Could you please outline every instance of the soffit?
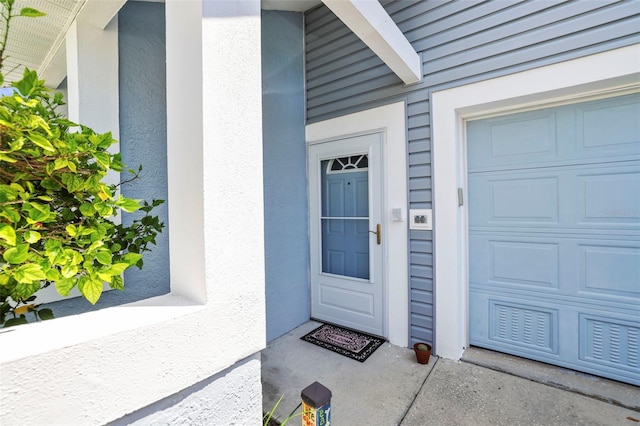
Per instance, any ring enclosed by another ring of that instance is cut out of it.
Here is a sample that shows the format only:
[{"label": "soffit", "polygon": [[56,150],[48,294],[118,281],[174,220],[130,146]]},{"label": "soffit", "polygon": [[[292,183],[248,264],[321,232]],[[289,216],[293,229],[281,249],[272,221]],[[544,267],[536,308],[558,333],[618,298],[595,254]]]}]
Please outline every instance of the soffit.
[{"label": "soffit", "polygon": [[10,31],[5,52],[5,59],[3,71],[6,83],[19,80],[25,67],[36,70],[41,74],[45,70],[64,41],[67,30],[87,0],[16,0],[13,9],[14,14],[18,13],[24,7],[31,7],[47,14],[46,16],[34,18],[26,17],[14,17],[10,24]]},{"label": "soffit", "polygon": [[[33,69],[53,87],[57,87],[66,74],[66,64],[64,43],[67,30],[81,12],[84,19],[103,28],[127,0],[92,1],[82,0],[16,0],[14,6],[14,14],[19,12],[23,7],[31,7],[46,13],[46,16],[34,18],[22,17],[15,17],[10,24],[10,32],[5,51],[5,62],[2,70],[6,84],[20,79],[25,67]],[[349,10],[345,13],[335,10],[350,28],[364,40],[407,83],[419,80],[415,64],[417,55],[397,28],[377,4],[377,8],[367,8],[352,0],[344,1]],[[262,0],[262,7],[283,10],[297,10],[302,11],[318,5],[319,0]],[[363,16],[358,9],[371,10],[378,13],[371,16]],[[343,4],[334,0],[324,0],[335,9]],[[394,33],[390,38],[388,29]],[[380,44],[384,50],[379,49]]]},{"label": "soffit", "polygon": [[[5,60],[3,70],[6,85],[21,78],[25,67],[38,71],[39,76],[47,81],[50,86],[57,87],[66,75],[66,58],[64,45],[66,33],[73,21],[82,12],[84,19],[96,25],[104,27],[105,23],[96,20],[108,21],[126,0],[16,0],[13,9],[15,15],[24,7],[31,7],[46,13],[46,16],[35,18],[15,17],[10,24],[10,33],[5,52]],[[320,0],[262,0],[262,6],[266,9],[297,11],[301,12],[320,4]],[[164,0],[142,0],[154,2],[164,2]],[[88,7],[84,6],[88,2]]]}]

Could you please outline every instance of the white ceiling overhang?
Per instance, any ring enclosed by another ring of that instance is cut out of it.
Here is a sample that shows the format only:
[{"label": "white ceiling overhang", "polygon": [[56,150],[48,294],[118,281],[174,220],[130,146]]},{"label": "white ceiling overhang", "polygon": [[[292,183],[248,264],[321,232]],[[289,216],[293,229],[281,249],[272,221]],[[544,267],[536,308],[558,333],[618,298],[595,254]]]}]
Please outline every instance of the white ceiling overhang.
[{"label": "white ceiling overhang", "polygon": [[[40,76],[52,87],[57,87],[66,76],[66,58],[65,39],[67,31],[75,19],[104,29],[128,0],[15,0],[14,13],[24,7],[31,7],[45,12],[47,16],[36,18],[17,17],[12,21],[11,32],[5,53],[6,59],[3,70],[7,83],[20,79],[24,66],[37,70]],[[406,85],[421,81],[421,59],[404,35],[377,0],[321,0],[324,4],[356,34],[372,51],[378,55]],[[320,4],[318,0],[263,0],[263,7],[273,9],[302,11]]]},{"label": "white ceiling overhang", "polygon": [[[123,7],[127,0],[77,0],[82,4],[76,16],[77,22],[82,22],[104,29],[118,12]],[[64,31],[63,36],[60,41],[52,46],[48,60],[42,64],[39,74],[50,86],[57,87],[67,75],[66,53],[65,40],[66,34],[69,27],[68,25]],[[70,25],[73,20],[69,20]]]},{"label": "white ceiling overhang", "polygon": [[5,59],[2,70],[7,82],[19,80],[25,67],[35,70],[41,75],[52,61],[59,46],[64,44],[65,35],[67,30],[83,6],[85,0],[58,0],[54,1],[40,0],[17,0],[13,6],[12,15],[18,14],[23,7],[31,7],[47,14],[46,16],[33,18],[29,17],[15,17],[11,19],[9,35],[5,49]]},{"label": "white ceiling overhang", "polygon": [[38,71],[39,76],[45,80],[50,87],[57,87],[66,75],[66,57],[65,40],[68,29],[76,19],[80,22],[84,22],[104,29],[117,13],[127,0],[16,0],[13,9],[13,14],[18,13],[24,7],[31,7],[47,14],[46,16],[33,18],[27,17],[13,17],[10,26],[10,33],[5,52],[6,59],[3,71],[7,82],[19,80],[25,67]]},{"label": "white ceiling overhang", "polygon": [[321,0],[324,4],[358,36],[372,51],[378,55],[405,84],[412,84],[420,82],[422,78],[420,57],[413,48],[402,32],[377,0]]}]

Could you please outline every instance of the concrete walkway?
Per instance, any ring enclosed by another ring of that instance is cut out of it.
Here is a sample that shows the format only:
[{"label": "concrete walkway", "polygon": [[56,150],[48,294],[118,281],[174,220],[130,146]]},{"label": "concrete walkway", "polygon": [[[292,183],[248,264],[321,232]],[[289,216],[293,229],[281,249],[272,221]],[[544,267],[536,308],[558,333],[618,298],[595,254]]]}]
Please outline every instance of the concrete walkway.
[{"label": "concrete walkway", "polygon": [[[480,356],[480,363],[458,362],[432,357],[428,365],[419,365],[412,350],[388,344],[381,346],[364,364],[303,341],[299,338],[321,324],[311,321],[270,343],[262,353],[263,405],[266,412],[273,407],[280,396],[285,395],[275,416],[281,420],[292,412],[299,412],[300,390],[317,380],[332,391],[332,424],[339,426],[432,425],[640,425],[640,388],[570,372],[584,377],[596,389],[612,387],[613,392],[606,391],[594,397],[581,394],[579,380],[574,384],[578,389],[571,391],[517,376],[513,372],[498,371],[478,364],[487,361]],[[301,424],[296,417],[289,425]],[[536,370],[528,364],[525,370]]]}]

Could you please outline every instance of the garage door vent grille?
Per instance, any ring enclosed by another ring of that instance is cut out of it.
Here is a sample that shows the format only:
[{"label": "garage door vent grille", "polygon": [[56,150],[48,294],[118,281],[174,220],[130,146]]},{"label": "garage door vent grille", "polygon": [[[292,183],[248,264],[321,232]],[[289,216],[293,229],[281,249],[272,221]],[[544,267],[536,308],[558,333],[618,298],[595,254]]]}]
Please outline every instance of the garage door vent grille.
[{"label": "garage door vent grille", "polygon": [[581,353],[581,359],[590,362],[613,367],[631,370],[637,370],[640,366],[639,351],[640,353],[640,328],[628,324],[611,322],[597,318],[582,316],[581,323],[582,327],[586,327],[586,334],[581,332],[581,336],[590,336],[590,339],[583,342]]},{"label": "garage door vent grille", "polygon": [[507,343],[552,353],[556,353],[556,346],[552,331],[556,321],[556,316],[553,310],[546,311],[523,306],[507,305],[494,301],[490,301],[490,308],[492,321],[490,339],[497,341]]}]

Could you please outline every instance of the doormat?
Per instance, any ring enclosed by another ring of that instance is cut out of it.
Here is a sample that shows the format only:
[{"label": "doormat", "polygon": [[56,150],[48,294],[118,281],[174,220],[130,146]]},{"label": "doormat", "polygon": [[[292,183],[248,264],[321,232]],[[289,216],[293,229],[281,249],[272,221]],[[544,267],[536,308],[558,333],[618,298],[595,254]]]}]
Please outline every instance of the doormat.
[{"label": "doormat", "polygon": [[300,338],[303,340],[337,353],[361,362],[363,362],[378,348],[385,342],[385,339],[330,324],[324,324]]}]

